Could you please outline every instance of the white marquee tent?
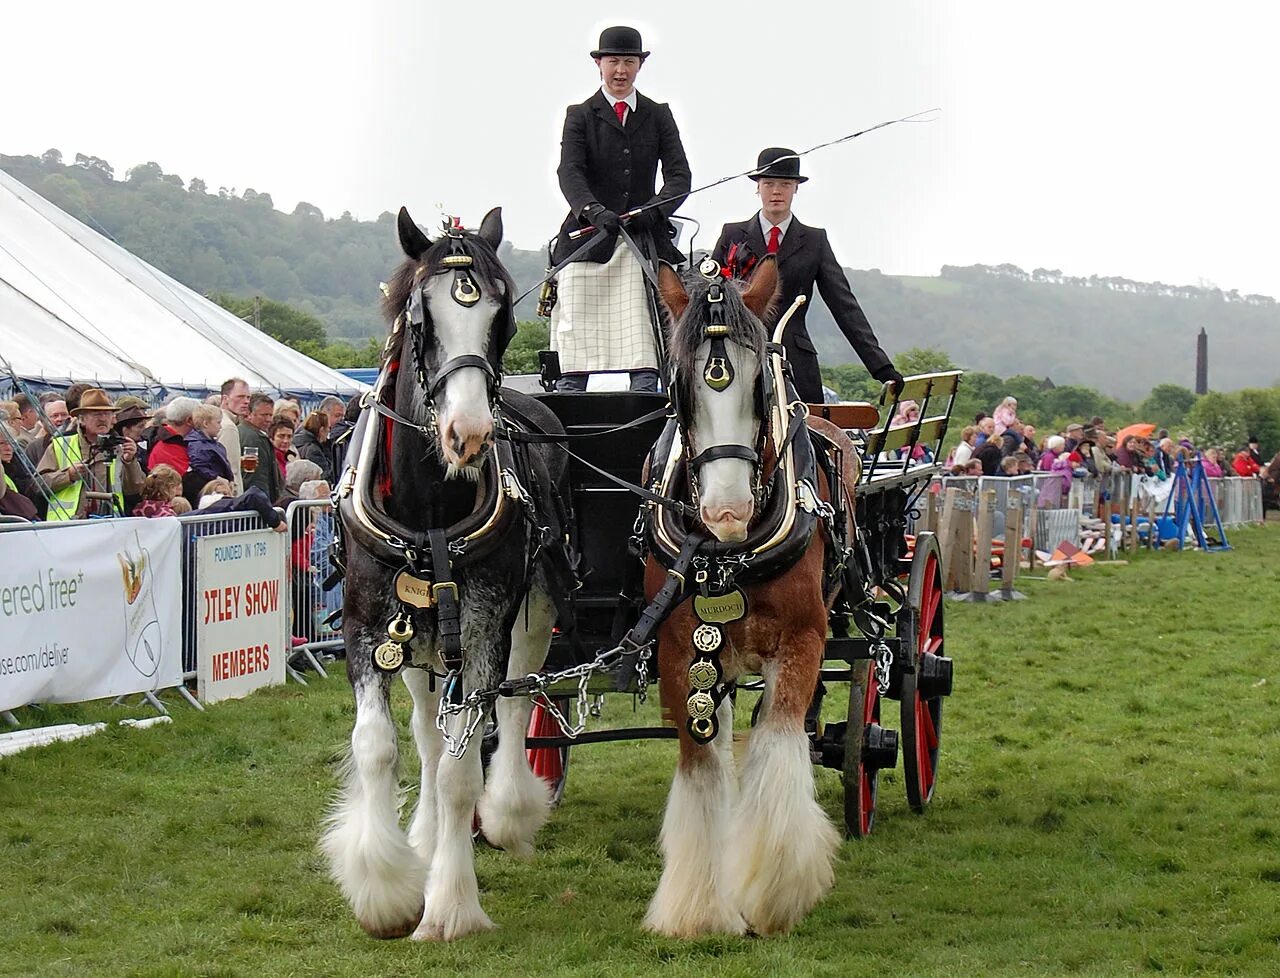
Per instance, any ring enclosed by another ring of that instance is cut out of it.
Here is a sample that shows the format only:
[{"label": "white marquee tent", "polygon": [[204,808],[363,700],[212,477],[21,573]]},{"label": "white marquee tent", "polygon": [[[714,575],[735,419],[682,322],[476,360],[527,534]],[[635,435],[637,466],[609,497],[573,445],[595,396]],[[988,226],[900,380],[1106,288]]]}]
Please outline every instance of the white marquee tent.
[{"label": "white marquee tent", "polygon": [[[366,387],[282,344],[82,224],[0,170],[0,354],[23,382],[38,387],[62,387],[74,381],[94,382],[108,390],[146,392],[157,398],[174,391],[198,394],[216,390],[228,377],[244,377],[252,388],[309,399],[330,393],[350,398]],[[0,390],[13,386],[0,360]]]}]

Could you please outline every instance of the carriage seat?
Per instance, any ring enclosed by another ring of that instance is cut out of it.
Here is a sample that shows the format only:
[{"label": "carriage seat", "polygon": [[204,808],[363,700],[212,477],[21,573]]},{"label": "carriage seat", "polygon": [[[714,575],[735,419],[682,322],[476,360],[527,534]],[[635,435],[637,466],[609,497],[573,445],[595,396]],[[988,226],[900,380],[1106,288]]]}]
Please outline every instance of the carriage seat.
[{"label": "carriage seat", "polygon": [[879,421],[879,410],[875,405],[865,402],[849,402],[836,404],[820,403],[809,403],[807,406],[810,416],[824,419],[845,430],[868,429],[875,428]]}]

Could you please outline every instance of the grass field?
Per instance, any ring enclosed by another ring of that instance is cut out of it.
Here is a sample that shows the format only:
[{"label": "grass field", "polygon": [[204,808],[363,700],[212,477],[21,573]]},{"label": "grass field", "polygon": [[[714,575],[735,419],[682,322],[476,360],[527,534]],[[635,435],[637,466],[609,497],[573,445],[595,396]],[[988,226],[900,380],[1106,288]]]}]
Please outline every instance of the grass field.
[{"label": "grass field", "polygon": [[[659,872],[656,836],[674,756],[671,742],[627,743],[575,749],[566,796],[529,863],[484,849],[477,855],[483,902],[500,929],[449,947],[369,940],[358,930],[314,850],[319,823],[353,717],[343,678],[284,687],[198,713],[175,703],[175,724],[137,733],[116,728],[95,737],[0,759],[0,976],[382,976],[393,975],[770,976],[1279,975],[1280,960],[1280,527],[1234,531],[1232,553],[1145,554],[1132,564],[1077,571],[1072,582],[1022,581],[1027,602],[980,606],[947,603],[947,650],[956,660],[956,691],[946,707],[941,779],[933,807],[921,818],[908,812],[899,775],[883,777],[877,833],[839,853],[836,888],[793,934],[778,939],[712,938],[683,943],[646,935],[638,925]],[[48,722],[145,715],[98,705],[47,710]],[[838,821],[841,795],[835,772],[818,771],[821,800]],[[607,704],[606,721],[631,722],[629,699]],[[405,731],[408,699],[401,687],[396,704]]]}]

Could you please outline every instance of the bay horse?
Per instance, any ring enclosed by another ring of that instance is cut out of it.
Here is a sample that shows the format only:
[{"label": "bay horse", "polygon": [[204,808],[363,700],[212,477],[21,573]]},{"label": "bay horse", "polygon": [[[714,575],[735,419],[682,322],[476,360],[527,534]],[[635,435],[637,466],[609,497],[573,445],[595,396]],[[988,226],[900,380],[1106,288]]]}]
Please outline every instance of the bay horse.
[{"label": "bay horse", "polygon": [[[544,555],[563,533],[554,496],[565,493],[563,460],[547,445],[511,446],[501,408],[507,403],[548,433],[564,432],[552,414],[529,397],[500,388],[502,354],[515,331],[512,281],[495,254],[503,234],[500,209],[490,210],[475,233],[454,225],[431,241],[402,207],[397,222],[405,258],[387,287],[383,310],[392,327],[378,384],[354,430],[345,471],[335,491],[345,554],[344,640],[357,711],[342,785],[321,842],[331,871],[362,928],[376,937],[451,940],[492,926],[479,901],[473,854],[473,819],[478,812],[486,839],[504,849],[526,855],[549,812],[549,788],[530,771],[523,745],[532,703],[525,697],[502,698],[496,705],[500,742],[484,777],[476,726],[481,714],[460,709],[468,691],[493,689],[503,678],[524,677],[543,665],[555,619],[552,589],[568,590]],[[420,794],[406,833],[399,824],[398,746],[388,698],[396,675],[401,675],[414,701],[411,724],[421,764]]]},{"label": "bay horse", "polygon": [[[779,292],[776,261],[762,260],[746,285],[722,279],[715,268],[682,279],[668,266],[659,271],[659,292],[672,320],[668,343],[678,440],[667,452],[661,442],[650,459],[650,476],[667,493],[682,491],[698,512],[683,528],[707,534],[712,584],[718,566],[740,567],[736,586],[720,592],[727,598],[746,595],[741,608],[724,615],[715,595],[680,602],[658,631],[658,656],[662,707],[679,732],[679,756],[660,834],[664,868],[644,921],[648,930],[687,938],[705,933],[784,932],[800,921],[831,887],[839,835],[816,799],[805,719],[823,660],[831,599],[823,569],[832,544],[832,480],[812,460],[808,475],[799,472],[797,460],[810,450],[809,429],[818,429],[845,453],[836,470],[842,489],[836,512],[843,532],[852,532],[852,490],[857,481],[855,448],[837,427],[807,414],[779,372],[782,348],[771,346],[762,321]],[[739,779],[734,778],[732,680],[745,673],[761,673],[765,686],[758,724],[751,733]],[[646,565],[646,591],[650,598],[667,582],[681,527],[674,516],[650,510],[650,536],[669,536],[665,561],[655,559],[653,543]],[[796,538],[779,542],[777,573],[766,572],[770,551],[756,547],[762,537],[779,533],[788,506]],[[712,688],[707,648],[718,659],[719,681]],[[712,696],[697,706],[699,688]]]}]

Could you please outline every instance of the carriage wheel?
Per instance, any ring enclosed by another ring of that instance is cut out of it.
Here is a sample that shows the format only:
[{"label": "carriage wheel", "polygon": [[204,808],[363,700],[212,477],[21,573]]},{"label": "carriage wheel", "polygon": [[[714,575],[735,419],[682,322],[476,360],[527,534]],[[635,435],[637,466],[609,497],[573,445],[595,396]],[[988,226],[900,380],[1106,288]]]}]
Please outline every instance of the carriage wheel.
[{"label": "carriage wheel", "polygon": [[865,660],[853,663],[848,718],[845,728],[843,773],[845,820],[847,835],[856,838],[864,838],[870,834],[874,826],[879,770],[897,766],[898,733],[880,726],[881,699],[870,662]]},{"label": "carriage wheel", "polygon": [[906,789],[909,805],[917,813],[923,812],[932,798],[936,784],[942,721],[943,698],[951,693],[952,661],[944,655],[944,623],[940,549],[934,534],[920,534],[911,566],[907,601],[900,609],[897,622],[897,635],[901,640],[903,669],[900,674],[901,718]]},{"label": "carriage wheel", "polygon": [[[546,782],[551,789],[553,807],[559,806],[563,796],[569,762],[569,746],[530,748],[526,752],[533,773]],[[527,735],[534,737],[558,737],[562,732],[551,713],[539,703],[534,703]],[[557,696],[552,698],[557,709],[567,716],[573,708],[573,699],[568,696]]]}]

